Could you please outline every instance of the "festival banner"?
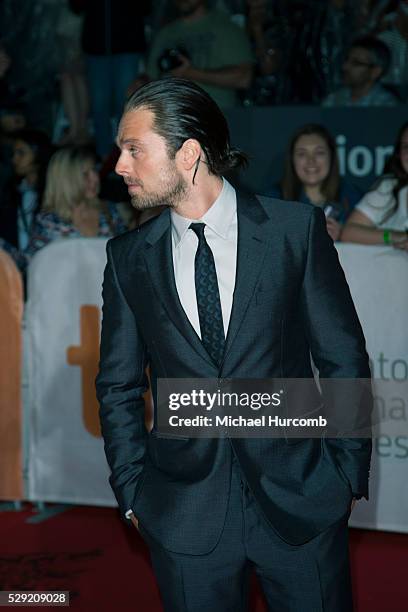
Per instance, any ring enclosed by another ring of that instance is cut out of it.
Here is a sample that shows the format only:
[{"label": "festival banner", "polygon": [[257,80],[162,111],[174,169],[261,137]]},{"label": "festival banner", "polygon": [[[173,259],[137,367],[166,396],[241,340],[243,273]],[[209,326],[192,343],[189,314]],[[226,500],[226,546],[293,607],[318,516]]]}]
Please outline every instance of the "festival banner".
[{"label": "festival banner", "polygon": [[370,484],[370,499],[358,501],[352,513],[350,521],[351,526],[373,529],[408,532],[408,437],[407,433],[408,417],[408,399],[405,392],[408,379],[408,336],[407,315],[408,293],[408,262],[407,253],[385,246],[350,245],[341,243],[336,246],[364,332],[374,381],[375,411],[380,417],[382,432],[374,438]]},{"label": "festival banner", "polygon": [[[104,505],[114,505],[115,501],[108,484],[109,470],[105,459],[100,431],[94,381],[97,372],[101,314],[101,286],[106,256],[104,239],[77,239],[54,243],[37,254],[29,268],[27,318],[29,378],[29,477],[29,498],[35,500]],[[406,254],[386,246],[380,247],[340,244],[337,248],[365,335],[373,373],[376,410],[381,412],[385,429],[375,438],[370,483],[370,500],[357,502],[350,521],[352,526],[408,532],[408,449],[406,396],[397,396],[398,383],[408,380],[408,331],[406,327],[406,305],[408,301],[408,270]]]},{"label": "festival banner", "polygon": [[108,483],[109,470],[106,462],[100,430],[94,382],[98,366],[101,317],[101,295],[103,272],[106,260],[106,240],[101,238],[82,238],[58,241],[42,249],[34,258],[28,269],[28,300],[26,312],[29,390],[27,412],[29,416],[29,500],[115,506],[115,500]]}]

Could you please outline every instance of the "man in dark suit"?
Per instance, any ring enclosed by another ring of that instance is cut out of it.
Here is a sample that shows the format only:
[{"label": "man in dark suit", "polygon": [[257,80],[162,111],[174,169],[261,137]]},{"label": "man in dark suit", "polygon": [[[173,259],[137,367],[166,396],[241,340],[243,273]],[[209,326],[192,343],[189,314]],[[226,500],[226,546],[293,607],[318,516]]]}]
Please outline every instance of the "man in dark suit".
[{"label": "man in dark suit", "polygon": [[[353,379],[370,377],[364,338],[333,243],[326,231],[324,215],[317,207],[248,195],[235,190],[222,176],[245,160],[242,154],[230,146],[226,120],[212,99],[198,86],[181,78],[155,81],[137,91],[128,101],[118,131],[121,154],[115,170],[125,179],[134,206],[140,210],[168,204],[165,211],[139,228],[108,242],[103,292],[103,320],[100,367],[97,389],[106,454],[112,472],[110,480],[122,514],[132,521],[147,542],[166,612],[245,611],[249,570],[254,567],[271,610],[298,612],[349,612],[352,608],[346,525],[354,498],[367,497],[371,443],[369,439],[285,438],[187,438],[162,435],[155,425],[150,433],[145,430],[143,394],[148,386],[145,369],[149,366],[154,400],[159,378],[190,378],[229,379],[312,378],[310,353],[322,379]],[[361,408],[359,395],[350,395],[340,408],[353,420]]]}]

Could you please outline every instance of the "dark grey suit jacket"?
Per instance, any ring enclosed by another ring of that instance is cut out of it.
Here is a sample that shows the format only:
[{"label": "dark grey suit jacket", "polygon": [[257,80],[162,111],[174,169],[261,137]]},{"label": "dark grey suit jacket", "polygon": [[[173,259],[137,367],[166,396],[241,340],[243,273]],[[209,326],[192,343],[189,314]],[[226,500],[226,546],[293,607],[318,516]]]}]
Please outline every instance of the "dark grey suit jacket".
[{"label": "dark grey suit jacket", "polygon": [[[267,198],[258,198],[237,192],[238,240],[236,284],[224,358],[220,368],[214,365],[189,321],[179,301],[173,273],[170,214],[168,210],[138,229],[109,241],[103,289],[103,319],[100,366],[97,383],[101,422],[107,458],[112,472],[110,481],[123,514],[131,507],[147,531],[165,548],[179,553],[203,554],[215,547],[222,531],[229,494],[232,444],[252,492],[272,528],[289,543],[301,544],[348,515],[352,494],[367,495],[371,444],[369,439],[176,439],[160,437],[154,429],[149,435],[144,427],[144,404],[142,396],[147,387],[145,369],[149,363],[154,398],[158,378],[311,378],[310,352],[322,378],[370,378],[370,374],[364,338],[334,245],[326,230],[324,214],[317,207]],[[343,408],[351,415],[358,412],[360,397],[349,397]]]}]

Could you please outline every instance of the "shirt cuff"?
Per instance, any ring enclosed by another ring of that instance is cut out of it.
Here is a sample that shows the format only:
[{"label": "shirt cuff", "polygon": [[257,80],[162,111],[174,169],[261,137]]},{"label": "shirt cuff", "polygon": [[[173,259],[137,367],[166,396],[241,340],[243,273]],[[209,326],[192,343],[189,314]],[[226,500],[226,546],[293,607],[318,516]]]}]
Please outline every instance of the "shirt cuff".
[{"label": "shirt cuff", "polygon": [[134,510],[130,509],[125,512],[125,517],[130,520],[131,519],[131,515],[133,515],[133,511]]}]

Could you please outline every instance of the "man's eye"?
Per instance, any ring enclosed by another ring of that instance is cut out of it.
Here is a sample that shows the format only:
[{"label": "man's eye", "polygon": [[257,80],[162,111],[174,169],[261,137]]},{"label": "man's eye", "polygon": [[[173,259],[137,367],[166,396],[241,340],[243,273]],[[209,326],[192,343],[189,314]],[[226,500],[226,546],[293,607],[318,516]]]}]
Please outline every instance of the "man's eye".
[{"label": "man's eye", "polygon": [[132,157],[135,157],[139,152],[139,150],[135,148],[133,148],[133,147],[129,149],[130,155],[131,153]]}]

